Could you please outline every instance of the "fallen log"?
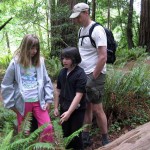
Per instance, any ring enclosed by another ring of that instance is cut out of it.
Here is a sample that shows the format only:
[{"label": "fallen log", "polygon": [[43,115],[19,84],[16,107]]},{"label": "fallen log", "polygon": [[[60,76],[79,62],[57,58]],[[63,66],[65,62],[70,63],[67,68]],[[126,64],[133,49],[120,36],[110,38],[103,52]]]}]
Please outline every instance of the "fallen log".
[{"label": "fallen log", "polygon": [[147,123],[136,128],[121,136],[117,139],[113,141],[107,145],[99,148],[96,150],[150,150],[150,122]]}]

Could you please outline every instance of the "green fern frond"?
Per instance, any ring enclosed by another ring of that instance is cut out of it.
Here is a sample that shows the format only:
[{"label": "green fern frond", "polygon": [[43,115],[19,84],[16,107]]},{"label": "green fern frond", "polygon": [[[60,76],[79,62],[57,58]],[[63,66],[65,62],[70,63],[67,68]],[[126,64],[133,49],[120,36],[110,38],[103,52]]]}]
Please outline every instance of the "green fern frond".
[{"label": "green fern frond", "polygon": [[20,140],[18,135],[16,139],[15,137],[15,141],[8,147],[12,150],[15,149],[25,149],[26,148],[33,143],[36,142],[37,139],[39,135],[43,130],[46,126],[47,128],[47,124],[44,125],[40,127],[39,128],[29,135],[30,136],[26,138],[22,137]]},{"label": "green fern frond", "polygon": [[86,125],[84,126],[70,135],[69,137],[64,138],[65,147],[67,147],[68,144],[72,141],[74,137],[78,136],[84,129],[84,128],[88,126]]},{"label": "green fern frond", "polygon": [[55,142],[56,146],[60,148],[59,149],[63,150],[65,147],[64,141],[63,138],[63,134],[62,127],[59,123],[60,120],[57,118],[53,121],[52,122],[54,128],[55,140]]},{"label": "green fern frond", "polygon": [[45,124],[41,126],[32,133],[30,134],[28,138],[29,142],[32,142],[37,139],[40,134],[43,130],[44,129],[49,125],[47,124]]},{"label": "green fern frond", "polygon": [[0,146],[0,149],[4,149],[3,150],[7,148],[11,141],[13,135],[13,131],[12,129],[6,137],[5,136]]},{"label": "green fern frond", "polygon": [[31,126],[32,114],[30,111],[26,116],[21,125],[21,133],[27,135],[25,134],[29,133]]},{"label": "green fern frond", "polygon": [[55,146],[54,148],[53,144],[49,143],[45,143],[39,142],[40,143],[36,143],[31,145],[27,148],[24,150],[42,150],[40,149],[49,150],[55,150]]}]

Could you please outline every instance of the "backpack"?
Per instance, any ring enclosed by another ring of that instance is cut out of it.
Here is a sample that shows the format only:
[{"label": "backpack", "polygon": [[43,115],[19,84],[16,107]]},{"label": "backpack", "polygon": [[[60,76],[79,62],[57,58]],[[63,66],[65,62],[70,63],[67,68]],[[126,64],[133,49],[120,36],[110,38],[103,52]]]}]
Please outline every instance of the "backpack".
[{"label": "backpack", "polygon": [[[116,57],[115,53],[117,48],[117,44],[114,38],[112,31],[111,31],[108,29],[104,27],[103,27],[106,33],[107,41],[107,63],[112,64],[115,62],[116,58]],[[80,28],[78,36],[80,38],[82,38],[81,45],[82,47],[82,42],[84,37],[89,37],[92,45],[96,48],[96,45],[94,40],[93,40],[91,35],[92,35],[93,30],[96,26],[100,25],[102,24],[100,24],[96,22],[96,23],[93,24],[89,30],[89,35],[81,36],[80,37],[81,29],[83,28]]]}]

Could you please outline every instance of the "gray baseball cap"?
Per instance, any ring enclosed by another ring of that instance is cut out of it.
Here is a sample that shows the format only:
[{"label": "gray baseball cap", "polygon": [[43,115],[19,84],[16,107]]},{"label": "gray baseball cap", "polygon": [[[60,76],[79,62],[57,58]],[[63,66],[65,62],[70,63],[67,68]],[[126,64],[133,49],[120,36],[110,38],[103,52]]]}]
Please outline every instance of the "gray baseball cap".
[{"label": "gray baseball cap", "polygon": [[84,11],[89,9],[89,5],[85,3],[79,3],[77,4],[73,7],[73,8],[71,16],[68,18],[73,18],[71,19],[78,17],[80,13]]}]

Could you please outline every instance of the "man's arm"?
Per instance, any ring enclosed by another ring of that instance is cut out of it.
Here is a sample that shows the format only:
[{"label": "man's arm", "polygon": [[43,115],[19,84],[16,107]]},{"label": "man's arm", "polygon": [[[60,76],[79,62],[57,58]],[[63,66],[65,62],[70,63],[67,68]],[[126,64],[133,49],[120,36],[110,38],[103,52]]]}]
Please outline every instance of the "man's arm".
[{"label": "man's arm", "polygon": [[93,72],[93,77],[96,79],[98,77],[102,70],[107,60],[107,47],[105,46],[99,46],[97,49],[98,55],[98,59],[96,67],[94,71]]}]

